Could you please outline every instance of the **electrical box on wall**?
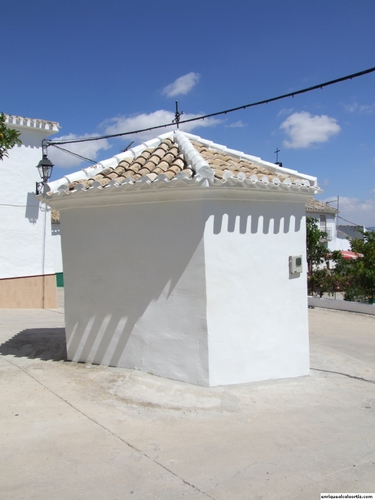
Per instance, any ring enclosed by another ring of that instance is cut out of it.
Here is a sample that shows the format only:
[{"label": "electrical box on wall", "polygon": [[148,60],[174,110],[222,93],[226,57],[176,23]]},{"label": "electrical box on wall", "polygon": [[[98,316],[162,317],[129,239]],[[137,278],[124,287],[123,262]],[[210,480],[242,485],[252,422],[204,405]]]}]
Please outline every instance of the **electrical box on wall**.
[{"label": "electrical box on wall", "polygon": [[289,270],[290,274],[297,274],[302,273],[302,255],[298,255],[300,256],[290,256],[289,259]]}]

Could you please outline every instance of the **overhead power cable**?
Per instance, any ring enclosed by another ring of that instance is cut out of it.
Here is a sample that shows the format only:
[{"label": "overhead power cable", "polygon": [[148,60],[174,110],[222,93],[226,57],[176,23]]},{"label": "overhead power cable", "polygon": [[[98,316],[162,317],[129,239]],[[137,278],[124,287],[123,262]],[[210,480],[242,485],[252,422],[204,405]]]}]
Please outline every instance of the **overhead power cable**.
[{"label": "overhead power cable", "polygon": [[53,144],[53,146],[62,151],[72,155],[73,156],[85,161],[92,162],[90,163],[96,164],[97,162],[97,161],[90,159],[78,154],[64,148],[55,144]]},{"label": "overhead power cable", "polygon": [[[180,120],[179,125],[222,115],[256,106],[273,102],[290,97],[292,97],[309,92],[352,79],[371,73],[375,71],[375,67],[359,72],[355,73],[309,87],[275,97],[247,104],[221,111],[200,116],[184,120]],[[145,132],[168,127],[174,124],[172,123],[171,123],[120,133],[93,137],[89,138],[73,139],[61,141],[57,140],[46,141],[48,145],[52,146],[73,143],[93,141],[113,138]]]},{"label": "overhead power cable", "polygon": [[353,225],[354,226],[360,226],[360,227],[364,225],[354,223],[343,218],[344,217],[338,216],[338,218]]},{"label": "overhead power cable", "polygon": [[[95,164],[97,163],[97,161],[87,158],[74,152],[55,144],[52,144],[53,146],[62,151],[80,159]],[[126,148],[121,151],[122,152],[126,152],[131,146],[134,142],[133,140]]]}]

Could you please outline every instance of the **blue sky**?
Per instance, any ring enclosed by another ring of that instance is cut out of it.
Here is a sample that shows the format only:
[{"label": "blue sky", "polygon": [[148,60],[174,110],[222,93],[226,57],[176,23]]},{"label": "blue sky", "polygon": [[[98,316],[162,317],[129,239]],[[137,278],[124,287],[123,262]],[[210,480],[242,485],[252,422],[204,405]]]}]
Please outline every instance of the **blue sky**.
[{"label": "blue sky", "polygon": [[[1,9],[1,47],[0,112],[60,122],[61,130],[55,137],[79,137],[121,132],[171,122],[177,99],[185,117],[214,112],[273,97],[364,70],[375,66],[375,0],[316,0],[309,2],[298,0],[136,0],[63,0],[4,0]],[[375,227],[375,73],[306,94],[196,123],[189,131],[202,137],[274,162],[274,151],[279,148],[279,160],[286,167],[317,176],[323,192],[318,199],[331,201],[340,195],[341,217],[356,223]],[[132,140],[142,141],[164,131],[155,134],[69,146],[77,152],[95,161],[115,155]],[[49,154],[55,165],[53,179],[88,165],[50,147]]]}]

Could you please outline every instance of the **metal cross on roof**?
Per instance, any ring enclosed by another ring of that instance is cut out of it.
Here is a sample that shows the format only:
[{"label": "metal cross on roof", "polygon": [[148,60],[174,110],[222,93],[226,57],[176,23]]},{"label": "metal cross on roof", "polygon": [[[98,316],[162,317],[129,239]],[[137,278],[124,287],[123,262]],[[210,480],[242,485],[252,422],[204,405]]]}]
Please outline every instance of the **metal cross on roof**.
[{"label": "metal cross on roof", "polygon": [[176,103],[175,120],[174,118],[173,123],[176,123],[177,127],[178,130],[179,128],[179,124],[181,115],[185,114],[184,113],[183,111],[179,112],[178,106],[178,102],[176,99]]},{"label": "metal cross on roof", "polygon": [[278,163],[278,154],[280,151],[278,147],[277,147],[274,153],[276,154],[276,163]]}]

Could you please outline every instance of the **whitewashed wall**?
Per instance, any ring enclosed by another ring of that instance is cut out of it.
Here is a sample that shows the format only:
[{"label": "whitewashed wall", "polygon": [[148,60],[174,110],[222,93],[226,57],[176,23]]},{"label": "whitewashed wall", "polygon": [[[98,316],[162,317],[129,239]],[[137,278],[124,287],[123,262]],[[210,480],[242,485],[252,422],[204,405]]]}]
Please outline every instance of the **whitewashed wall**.
[{"label": "whitewashed wall", "polygon": [[40,180],[36,166],[42,158],[41,147],[41,142],[48,134],[43,131],[22,129],[21,139],[23,144],[15,147],[9,151],[9,158],[5,158],[1,163],[2,181],[0,185],[0,279],[7,278],[33,276],[54,273],[53,258],[51,244],[50,208],[43,203],[39,203],[35,196],[35,183]]},{"label": "whitewashed wall", "polygon": [[335,239],[333,241],[329,242],[329,249],[332,251],[337,250],[342,251],[346,251],[350,250],[351,246],[350,241],[347,237],[347,236],[341,234],[337,234]]},{"label": "whitewashed wall", "polygon": [[[259,200],[246,203],[242,201],[216,202],[208,208],[208,221],[205,232],[205,251],[207,294],[207,310],[209,341],[209,364],[211,385],[230,384],[252,381],[299,376],[309,374],[309,353],[307,311],[305,246],[305,208],[303,203],[275,203]],[[291,255],[303,255],[303,273],[291,276],[289,272],[289,259]]]},{"label": "whitewashed wall", "polygon": [[51,224],[50,229],[51,234],[50,243],[50,253],[52,257],[54,272],[57,273],[63,273],[63,266],[61,246],[61,233],[60,224]]},{"label": "whitewashed wall", "polygon": [[92,206],[87,208],[63,209],[61,215],[65,292],[65,311],[68,358],[77,361],[136,368],[174,379],[205,385],[227,384],[305,375],[309,369],[306,280],[306,265],[301,275],[289,276],[288,255],[305,255],[305,198],[293,202],[200,200],[132,204],[120,206]]},{"label": "whitewashed wall", "polygon": [[163,376],[208,386],[207,324],[203,242],[204,226],[201,203],[172,203],[141,204],[113,207],[102,207],[61,211],[65,296],[65,315],[68,355],[69,359],[107,365],[137,368]]}]

